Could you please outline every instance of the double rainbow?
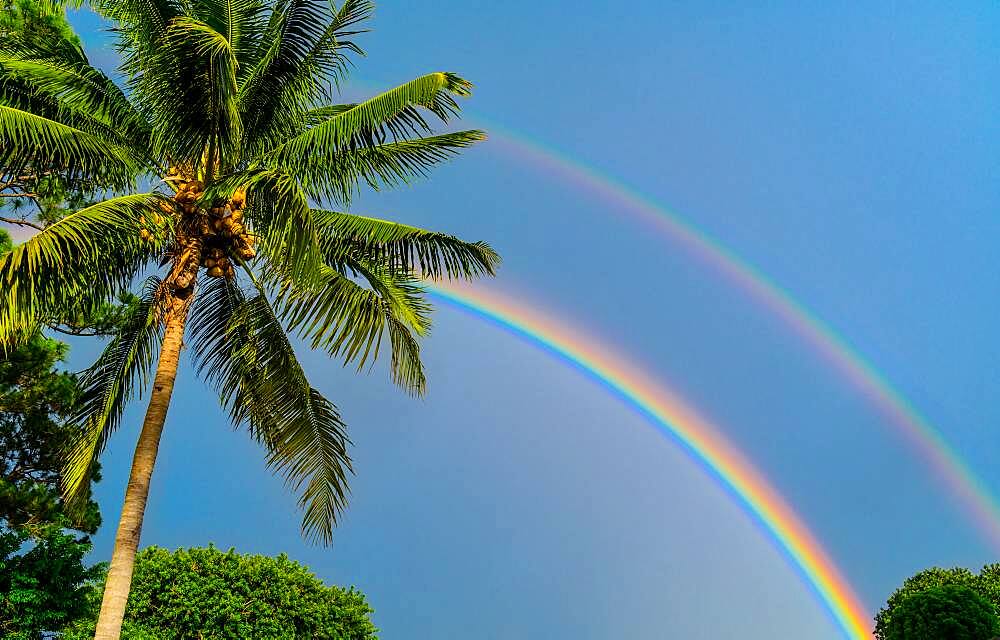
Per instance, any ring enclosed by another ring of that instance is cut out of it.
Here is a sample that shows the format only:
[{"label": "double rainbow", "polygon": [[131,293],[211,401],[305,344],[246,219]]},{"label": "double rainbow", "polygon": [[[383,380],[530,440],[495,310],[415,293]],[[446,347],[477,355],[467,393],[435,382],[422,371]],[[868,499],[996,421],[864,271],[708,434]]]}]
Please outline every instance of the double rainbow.
[{"label": "double rainbow", "polygon": [[902,437],[932,469],[976,524],[980,532],[993,549],[1000,552],[1000,506],[992,493],[963,460],[942,435],[874,366],[828,325],[754,266],[679,216],[609,176],[522,135],[475,116],[486,124],[491,134],[491,143],[509,152],[519,161],[529,161],[544,171],[594,193],[613,206],[616,214],[628,214],[644,222],[720,273],[759,305],[774,314],[817,353],[827,363],[867,397],[886,416]]},{"label": "double rainbow", "polygon": [[535,310],[499,294],[440,282],[429,286],[430,291],[442,300],[490,321],[535,344],[573,365],[599,382],[649,419],[657,429],[677,442],[730,492],[765,529],[799,572],[839,627],[853,640],[870,640],[867,611],[842,574],[810,531],[757,470],[706,420],[690,407],[675,393],[621,356],[599,349],[596,341]]}]

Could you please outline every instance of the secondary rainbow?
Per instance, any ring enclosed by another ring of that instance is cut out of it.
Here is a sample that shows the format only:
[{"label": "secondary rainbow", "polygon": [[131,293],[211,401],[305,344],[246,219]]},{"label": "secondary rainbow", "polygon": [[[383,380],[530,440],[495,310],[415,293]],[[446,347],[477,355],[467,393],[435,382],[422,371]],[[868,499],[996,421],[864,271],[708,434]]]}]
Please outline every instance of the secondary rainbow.
[{"label": "secondary rainbow", "polygon": [[991,492],[924,416],[869,362],[828,325],[752,265],[677,215],[612,178],[582,163],[477,116],[474,120],[482,120],[491,133],[491,144],[506,149],[520,160],[528,160],[548,172],[598,195],[612,205],[616,213],[628,213],[646,222],[722,274],[761,306],[770,310],[877,406],[910,444],[931,467],[977,525],[985,540],[1000,552],[1000,507]]},{"label": "secondary rainbow", "polygon": [[870,640],[872,636],[868,629],[869,616],[857,595],[817,540],[777,492],[751,464],[709,423],[675,393],[621,356],[599,348],[596,341],[523,304],[497,293],[463,287],[448,283],[436,283],[428,288],[437,297],[499,325],[569,362],[598,381],[648,418],[657,429],[674,439],[725,487],[765,529],[799,572],[846,636],[853,640]]}]

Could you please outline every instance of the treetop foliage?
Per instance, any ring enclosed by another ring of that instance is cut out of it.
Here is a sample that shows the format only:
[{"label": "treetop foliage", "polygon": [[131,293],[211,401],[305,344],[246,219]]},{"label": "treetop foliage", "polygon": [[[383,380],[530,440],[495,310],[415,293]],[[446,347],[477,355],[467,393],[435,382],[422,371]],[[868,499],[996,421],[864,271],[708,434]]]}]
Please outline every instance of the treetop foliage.
[{"label": "treetop foliage", "polygon": [[957,583],[928,588],[909,595],[899,602],[886,629],[885,640],[994,640],[1000,631],[1000,623],[993,605],[985,598],[969,587]]},{"label": "treetop foliage", "polygon": [[[941,587],[958,587],[970,590],[987,602],[995,614],[1000,615],[1000,564],[991,564],[983,567],[978,575],[965,568],[957,567],[948,569],[935,567],[921,571],[905,580],[903,584],[889,597],[886,604],[875,617],[875,636],[880,640],[898,640],[889,634],[902,603],[912,596]],[[949,602],[952,600],[937,598],[935,602]],[[962,599],[953,595],[959,592],[950,592],[955,598]],[[986,636],[990,640],[994,636]]]},{"label": "treetop foliage", "polygon": [[83,559],[90,549],[90,545],[65,532],[57,524],[16,529],[0,527],[0,637],[10,640],[38,640],[40,632],[59,629],[87,614],[92,587],[90,583],[104,573],[101,565],[85,568]]},{"label": "treetop foliage", "polygon": [[[124,638],[156,638],[160,640],[180,640],[189,638],[278,640],[300,638],[323,640],[376,640],[378,631],[370,619],[373,612],[360,591],[326,585],[305,567],[282,554],[276,557],[236,553],[233,549],[225,552],[211,546],[207,548],[179,549],[173,552],[157,547],[148,547],[137,555],[135,572],[126,612]],[[85,638],[93,623],[80,626],[66,639]]]}]

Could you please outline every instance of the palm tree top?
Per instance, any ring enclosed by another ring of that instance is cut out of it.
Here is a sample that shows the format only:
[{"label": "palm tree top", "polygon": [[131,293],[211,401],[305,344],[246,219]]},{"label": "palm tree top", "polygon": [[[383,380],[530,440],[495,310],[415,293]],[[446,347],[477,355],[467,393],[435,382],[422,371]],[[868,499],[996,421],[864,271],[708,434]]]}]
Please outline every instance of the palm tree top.
[{"label": "palm tree top", "polygon": [[458,99],[469,96],[472,84],[452,72],[432,72],[354,105],[336,101],[360,46],[355,41],[373,10],[371,1],[346,0],[340,4],[308,0],[95,0],[92,7],[113,22],[121,64],[121,86],[94,66],[79,47],[47,48],[44,43],[12,42],[0,54],[0,172],[53,171],[106,188],[106,199],[63,218],[0,259],[0,347],[17,342],[41,322],[68,312],[83,313],[142,282],[140,303],[84,378],[87,393],[79,418],[87,427],[69,459],[66,493],[78,495],[88,470],[120,423],[124,405],[148,390],[166,324],[190,316],[185,335],[198,373],[214,386],[231,418],[267,449],[268,463],[300,491],[305,535],[327,543],[345,502],[351,469],[346,428],[337,408],[310,385],[292,347],[292,338],[362,368],[386,346],[393,380],[411,392],[422,393],[426,385],[418,339],[430,330],[430,307],[419,281],[426,278],[470,278],[493,274],[500,257],[486,244],[345,211],[361,188],[379,189],[407,184],[486,136],[476,129],[433,133],[431,122],[448,123],[459,111]]}]

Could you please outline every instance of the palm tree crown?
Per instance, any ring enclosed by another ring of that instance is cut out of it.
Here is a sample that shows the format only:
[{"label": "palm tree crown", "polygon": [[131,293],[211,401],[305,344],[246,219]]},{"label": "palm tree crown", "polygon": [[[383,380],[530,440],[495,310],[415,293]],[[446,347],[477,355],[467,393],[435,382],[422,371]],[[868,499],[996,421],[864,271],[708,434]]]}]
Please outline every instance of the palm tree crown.
[{"label": "palm tree crown", "polygon": [[336,104],[339,84],[346,79],[350,55],[362,53],[353,39],[372,10],[370,1],[346,0],[339,5],[309,0],[96,0],[94,8],[114,23],[121,58],[122,87],[90,64],[80,48],[10,41],[0,51],[0,172],[52,171],[105,188],[108,197],[53,224],[0,259],[0,347],[13,344],[47,319],[68,311],[85,312],[145,279],[138,304],[85,377],[86,392],[80,418],[86,429],[69,456],[66,492],[71,498],[83,488],[88,471],[120,423],[125,404],[160,384],[152,376],[174,326],[189,346],[198,372],[215,388],[232,419],[265,447],[270,465],[300,491],[304,534],[327,543],[346,498],[346,478],[351,469],[345,427],[336,407],[310,385],[290,342],[293,337],[359,368],[376,356],[386,335],[393,379],[406,389],[420,394],[426,386],[417,339],[428,331],[430,307],[418,282],[424,278],[469,278],[492,273],[500,260],[490,246],[387,221],[343,212],[361,187],[379,188],[407,183],[485,136],[477,130],[432,134],[427,116],[446,122],[459,111],[455,98],[469,95],[470,84],[452,73],[431,73],[358,104]]}]

